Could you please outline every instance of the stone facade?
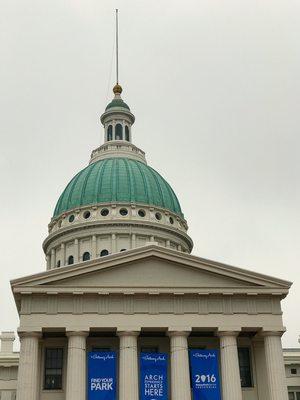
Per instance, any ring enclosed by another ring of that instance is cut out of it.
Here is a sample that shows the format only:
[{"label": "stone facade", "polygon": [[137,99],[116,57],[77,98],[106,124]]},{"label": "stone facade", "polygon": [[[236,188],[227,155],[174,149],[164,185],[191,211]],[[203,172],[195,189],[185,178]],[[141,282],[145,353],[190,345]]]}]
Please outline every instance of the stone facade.
[{"label": "stone facade", "polygon": [[[191,398],[188,352],[189,348],[219,349],[222,381],[223,400],[277,400],[288,399],[280,337],[284,331],[280,301],[288,293],[289,282],[232,267],[154,245],[140,248],[63,268],[48,271],[12,281],[12,287],[20,317],[19,335],[21,339],[19,387],[24,389],[18,392],[17,400],[38,399],[85,399],[86,369],[86,352],[96,348],[105,348],[117,351],[119,359],[119,399],[138,398],[138,355],[142,348],[155,348],[170,354],[170,398],[179,400]],[[58,346],[64,349],[63,385],[60,391],[43,390],[44,353],[49,346]],[[248,348],[251,359],[251,387],[241,387],[238,353],[239,348]],[[26,366],[30,363],[33,367],[29,372]]]}]

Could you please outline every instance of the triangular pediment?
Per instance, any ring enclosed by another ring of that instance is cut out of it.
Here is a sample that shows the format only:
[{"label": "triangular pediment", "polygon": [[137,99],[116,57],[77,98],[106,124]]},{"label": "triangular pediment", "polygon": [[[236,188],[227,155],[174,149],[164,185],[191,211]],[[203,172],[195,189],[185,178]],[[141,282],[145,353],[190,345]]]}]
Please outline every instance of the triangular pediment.
[{"label": "triangular pediment", "polygon": [[57,286],[80,287],[93,287],[97,286],[104,287],[124,287],[137,288],[141,287],[164,288],[181,288],[224,287],[238,287],[247,285],[247,282],[236,279],[197,268],[190,267],[183,264],[171,262],[154,256],[144,260],[138,260],[106,269],[99,270],[95,272],[83,274],[79,276],[65,278],[56,282]]},{"label": "triangular pediment", "polygon": [[28,290],[39,291],[47,290],[68,291],[119,291],[123,292],[129,290],[136,292],[153,290],[160,292],[167,291],[176,292],[194,292],[198,293],[214,291],[223,292],[241,292],[253,291],[258,293],[265,290],[272,292],[280,291],[285,294],[290,286],[290,282],[284,281],[238,268],[203,259],[193,256],[155,246],[148,246],[142,248],[79,264],[49,271],[29,277],[22,278],[12,281],[12,287],[15,293]]}]

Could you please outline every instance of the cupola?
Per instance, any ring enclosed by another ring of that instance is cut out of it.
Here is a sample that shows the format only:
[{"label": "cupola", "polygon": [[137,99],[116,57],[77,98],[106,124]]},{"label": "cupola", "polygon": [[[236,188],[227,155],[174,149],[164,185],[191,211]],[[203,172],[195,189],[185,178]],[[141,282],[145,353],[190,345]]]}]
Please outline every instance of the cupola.
[{"label": "cupola", "polygon": [[118,84],[116,84],[113,89],[114,94],[114,98],[107,106],[104,113],[101,116],[101,121],[104,127],[104,143],[117,140],[125,141],[130,143],[132,142],[131,133],[131,128],[135,120],[134,115],[130,111],[129,106],[121,99],[122,87]]}]

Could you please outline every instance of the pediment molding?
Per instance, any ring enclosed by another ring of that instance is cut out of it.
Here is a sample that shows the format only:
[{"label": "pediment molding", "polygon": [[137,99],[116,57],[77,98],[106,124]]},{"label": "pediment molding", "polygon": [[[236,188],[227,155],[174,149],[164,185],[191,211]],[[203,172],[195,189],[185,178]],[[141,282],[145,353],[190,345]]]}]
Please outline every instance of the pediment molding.
[{"label": "pediment molding", "polygon": [[[12,290],[15,294],[20,293],[72,293],[76,292],[87,293],[119,293],[130,294],[137,293],[158,294],[162,293],[185,294],[191,293],[200,295],[217,294],[229,295],[234,294],[246,294],[255,296],[261,294],[278,295],[285,297],[292,283],[251,271],[194,256],[154,245],[150,245],[125,252],[111,255],[107,257],[60,268],[17,279],[11,281]],[[225,285],[210,285],[210,279],[205,287],[178,284],[174,285],[139,285],[132,286],[124,284],[113,285],[108,283],[102,287],[99,283],[94,287],[83,283],[88,277],[102,274],[106,276],[108,272],[113,274],[118,271],[130,268],[136,264],[149,262],[149,260],[155,260],[162,263],[173,265],[178,271],[182,270],[193,277],[198,273],[206,276],[219,278],[229,282]],[[76,283],[75,287],[67,286],[68,281]],[[79,283],[82,279],[83,284]]]}]

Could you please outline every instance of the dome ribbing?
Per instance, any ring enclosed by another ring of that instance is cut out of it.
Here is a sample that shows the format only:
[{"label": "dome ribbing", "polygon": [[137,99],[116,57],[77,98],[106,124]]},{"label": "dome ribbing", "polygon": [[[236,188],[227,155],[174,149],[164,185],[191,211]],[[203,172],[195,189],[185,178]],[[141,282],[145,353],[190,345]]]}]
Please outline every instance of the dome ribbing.
[{"label": "dome ribbing", "polygon": [[54,213],[53,217],[57,217],[64,212],[74,208],[101,203],[134,203],[150,205],[165,208],[181,216],[183,216],[179,202],[174,192],[170,186],[159,173],[152,168],[141,162],[127,158],[119,158],[115,158],[103,159],[89,165],[78,173],[70,182],[59,198]]}]

